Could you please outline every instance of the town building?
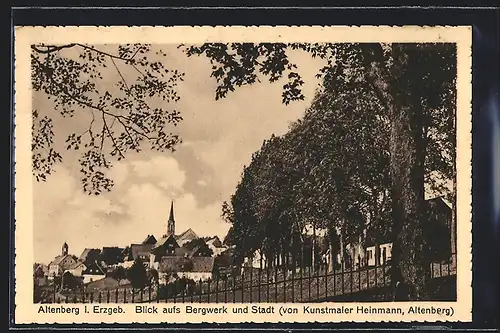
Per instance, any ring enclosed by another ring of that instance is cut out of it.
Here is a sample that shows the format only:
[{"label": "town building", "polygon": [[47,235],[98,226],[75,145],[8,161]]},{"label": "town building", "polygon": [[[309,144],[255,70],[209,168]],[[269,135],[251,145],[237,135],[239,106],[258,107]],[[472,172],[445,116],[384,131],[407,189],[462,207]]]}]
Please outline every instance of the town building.
[{"label": "town building", "polygon": [[69,245],[65,242],[62,247],[61,254],[57,256],[49,263],[48,270],[48,279],[53,279],[54,277],[62,275],[64,272],[75,264],[77,260],[76,258],[69,254]]},{"label": "town building", "polygon": [[95,262],[89,264],[89,266],[83,271],[82,275],[83,279],[83,283],[85,284],[103,279],[107,276],[104,270],[99,264],[96,260]]},{"label": "town building", "polygon": [[84,263],[80,261],[76,261],[73,265],[69,266],[65,271],[65,273],[67,272],[71,273],[74,277],[82,277],[83,273],[86,269],[87,268],[85,264]]}]

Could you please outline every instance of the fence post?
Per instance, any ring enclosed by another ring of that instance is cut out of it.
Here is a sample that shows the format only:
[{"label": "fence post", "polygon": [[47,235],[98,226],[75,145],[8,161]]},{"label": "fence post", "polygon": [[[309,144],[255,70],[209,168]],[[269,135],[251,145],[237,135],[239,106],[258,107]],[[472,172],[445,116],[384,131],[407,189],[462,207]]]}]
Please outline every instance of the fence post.
[{"label": "fence post", "polygon": [[107,293],[107,303],[110,303],[110,291],[108,288]]},{"label": "fence post", "polygon": [[328,265],[328,261],[325,261],[324,271],[325,281],[325,301],[327,300],[328,296],[328,290],[329,274]]},{"label": "fence post", "polygon": [[241,276],[241,303],[244,303],[244,285],[245,279],[244,281],[245,273],[245,268],[243,268]]},{"label": "fence post", "polygon": [[126,290],[128,289],[124,288],[123,291],[124,299],[124,303],[127,303],[127,295]]},{"label": "fence post", "polygon": [[[341,265],[341,285],[342,297],[344,297],[345,293],[345,267],[344,262],[342,262]],[[344,257],[341,258],[344,259]],[[341,260],[343,261],[345,260]]]},{"label": "fence post", "polygon": [[270,300],[270,285],[269,281],[270,275],[270,267],[272,260],[272,258],[268,257],[266,257],[266,264],[265,262],[266,268],[266,299],[269,304]]},{"label": "fence post", "polygon": [[292,298],[291,302],[294,303],[295,301],[295,284],[296,280],[295,276],[296,266],[296,249],[294,248],[291,249],[292,253],[292,257],[291,274],[291,283],[292,281],[291,288],[292,286],[291,293],[291,298]]},{"label": "fence post", "polygon": [[216,295],[215,299],[215,302],[216,304],[219,303],[219,290],[220,276],[218,276],[216,277],[215,286],[215,297]]},{"label": "fence post", "polygon": [[[320,283],[321,267],[319,263],[315,263],[316,271],[316,278],[317,290],[316,299],[318,299],[320,295]],[[317,260],[317,258],[315,255],[315,260]]]},{"label": "fence post", "polygon": [[250,270],[249,287],[249,299],[250,303],[252,303],[253,297],[252,293],[253,285],[252,287],[253,279],[253,258],[251,263]]},{"label": "fence post", "polygon": [[284,303],[288,302],[287,301],[287,294],[286,290],[287,284],[286,286],[287,270],[287,263],[288,255],[286,250],[284,250],[284,254],[282,254],[282,269],[283,279]]},{"label": "fence post", "polygon": [[303,301],[303,288],[304,270],[304,246],[303,242],[301,242],[300,255],[300,272],[299,270],[300,276],[300,299],[302,303]]},{"label": "fence post", "polygon": [[194,286],[192,286],[192,288],[190,292],[190,302],[193,303],[194,301],[194,294],[196,290],[196,282],[194,282]]},{"label": "fence post", "polygon": [[353,272],[355,268],[354,259],[352,261],[350,272],[350,294],[354,293],[353,292]]},{"label": "fence post", "polygon": [[202,303],[202,298],[203,290],[202,281],[200,277],[199,282],[199,303]]},{"label": "fence post", "polygon": [[309,302],[311,302],[312,296],[311,288],[312,276],[312,266],[313,266],[312,262],[312,258],[313,256],[311,252],[311,255],[309,259],[308,274],[308,292]]},{"label": "fence post", "polygon": [[276,304],[278,301],[278,277],[279,259],[279,253],[277,253],[276,256],[276,262],[274,268],[274,273],[275,277],[274,281],[275,291],[275,300]]},{"label": "fence post", "polygon": [[232,302],[235,303],[235,295],[236,291],[235,290],[236,280],[236,276],[232,276],[232,279],[230,280],[231,290],[232,298]]},{"label": "fence post", "polygon": [[227,275],[227,273],[226,273],[223,284],[224,284],[224,303],[227,303],[227,297],[228,279],[229,277]]},{"label": "fence post", "polygon": [[93,301],[94,297],[94,293],[92,290],[92,293],[90,295],[90,303],[93,303],[94,299]]},{"label": "fence post", "polygon": [[102,298],[101,291],[99,291],[98,294],[98,303],[101,303]]},{"label": "fence post", "polygon": [[[336,273],[335,262],[334,264],[333,259],[331,259],[332,261],[333,278],[333,297],[335,297],[336,293],[336,279],[337,275]],[[336,262],[336,259],[335,260]]]},{"label": "fence post", "polygon": [[207,282],[207,303],[210,303],[211,291],[211,282],[210,278]]},{"label": "fence post", "polygon": [[262,260],[263,262],[262,254],[261,254],[259,262],[258,280],[258,301],[260,304],[261,300],[261,285],[262,281],[261,277],[262,269]]},{"label": "fence post", "polygon": [[361,280],[361,275],[362,277],[361,271],[362,273],[361,261],[360,264],[358,272],[359,273],[358,276],[358,292],[362,291],[361,290],[361,285],[362,287]]}]

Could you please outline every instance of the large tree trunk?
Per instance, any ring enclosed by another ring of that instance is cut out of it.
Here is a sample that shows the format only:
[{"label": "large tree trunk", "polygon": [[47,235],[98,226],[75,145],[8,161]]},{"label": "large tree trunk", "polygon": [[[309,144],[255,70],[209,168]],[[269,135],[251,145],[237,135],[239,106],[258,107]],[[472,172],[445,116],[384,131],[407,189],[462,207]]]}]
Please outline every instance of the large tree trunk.
[{"label": "large tree trunk", "polygon": [[373,85],[389,111],[391,127],[389,144],[390,156],[390,171],[392,183],[393,243],[392,255],[393,269],[393,282],[399,280],[410,286],[411,292],[407,299],[427,299],[426,283],[430,273],[429,250],[424,233],[425,229],[424,170],[425,148],[422,138],[422,111],[419,98],[418,91],[413,91],[409,84],[414,80],[407,69],[407,63],[412,52],[416,52],[415,46],[408,44],[392,44],[392,52],[394,63],[389,74],[378,64],[373,64]]},{"label": "large tree trunk", "polygon": [[424,147],[422,121],[423,115],[418,92],[413,91],[406,83],[412,80],[405,67],[414,46],[401,44],[392,46],[395,65],[391,87],[393,99],[393,107],[391,115],[390,148],[391,159],[390,168],[392,183],[393,213],[393,251],[392,258],[395,265],[394,272],[397,276],[400,272],[404,281],[409,287],[410,292],[409,299],[428,299],[426,286],[430,273],[429,249],[425,235],[425,226],[429,220],[425,218],[424,175],[425,145]]}]

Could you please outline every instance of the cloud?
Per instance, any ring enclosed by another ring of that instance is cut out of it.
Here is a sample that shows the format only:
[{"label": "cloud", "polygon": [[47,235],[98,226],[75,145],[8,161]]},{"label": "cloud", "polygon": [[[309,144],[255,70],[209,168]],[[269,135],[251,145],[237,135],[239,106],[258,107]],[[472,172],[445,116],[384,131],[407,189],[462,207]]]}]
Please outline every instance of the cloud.
[{"label": "cloud", "polygon": [[208,182],[204,180],[200,180],[196,182],[198,184],[196,185],[202,186],[204,187],[208,185]]},{"label": "cloud", "polygon": [[180,169],[178,161],[171,157],[165,156],[154,156],[150,159],[146,160],[136,160],[130,163],[133,171],[136,176],[150,180],[160,180],[160,186],[166,188],[182,188],[186,179],[186,175],[184,171]]},{"label": "cloud", "polygon": [[161,237],[165,232],[171,202],[173,199],[177,230],[179,234],[190,227],[201,236],[217,236],[224,237],[229,227],[220,217],[221,202],[217,201],[208,205],[200,205],[194,193],[186,192],[183,187],[185,183],[185,172],[181,170],[177,161],[171,157],[155,156],[148,159],[122,162],[114,167],[112,176],[119,180],[111,192],[100,196],[91,196],[84,194],[77,179],[66,168],[60,168],[49,182],[36,184],[36,193],[51,193],[55,195],[38,196],[35,202],[35,260],[49,263],[52,258],[60,253],[61,246],[65,241],[69,244],[70,252],[78,256],[86,247],[123,246],[139,242],[149,234]]}]

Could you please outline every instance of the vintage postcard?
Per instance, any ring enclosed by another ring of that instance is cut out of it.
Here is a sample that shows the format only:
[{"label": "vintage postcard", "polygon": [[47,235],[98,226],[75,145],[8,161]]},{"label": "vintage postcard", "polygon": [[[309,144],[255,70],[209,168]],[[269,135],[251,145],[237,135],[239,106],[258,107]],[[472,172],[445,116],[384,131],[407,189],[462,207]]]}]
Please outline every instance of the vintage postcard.
[{"label": "vintage postcard", "polygon": [[445,322],[471,321],[471,27],[279,27],[16,27],[15,36],[15,323],[116,323]]}]

